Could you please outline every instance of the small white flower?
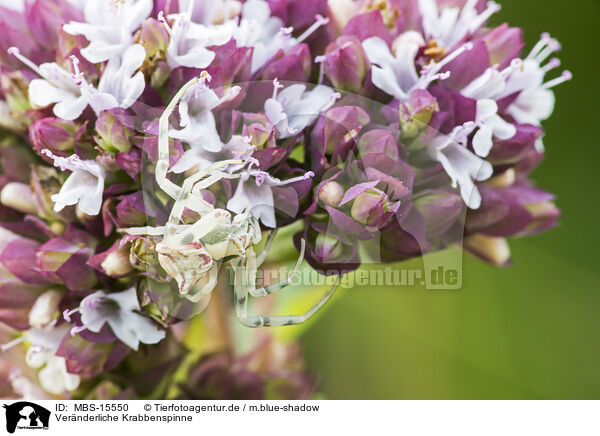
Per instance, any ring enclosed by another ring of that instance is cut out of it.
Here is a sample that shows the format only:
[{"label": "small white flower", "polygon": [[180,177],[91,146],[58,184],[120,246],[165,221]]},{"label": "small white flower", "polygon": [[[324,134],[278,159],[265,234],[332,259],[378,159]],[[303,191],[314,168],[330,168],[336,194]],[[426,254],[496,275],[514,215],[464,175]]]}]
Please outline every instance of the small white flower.
[{"label": "small white flower", "polygon": [[38,66],[22,55],[16,47],[12,47],[7,51],[17,58],[39,75],[42,79],[35,79],[30,82],[28,91],[30,100],[33,104],[41,107],[45,107],[54,104],[53,112],[58,117],[67,120],[73,120],[79,117],[88,104],[87,99],[82,95],[81,88],[81,77],[77,74],[72,74],[55,63],[45,63]]},{"label": "small white flower", "polygon": [[103,62],[120,55],[131,45],[133,38],[132,34],[140,27],[142,23],[151,13],[153,6],[152,0],[95,0],[86,2],[83,10],[85,22],[70,22],[62,27],[65,32],[72,35],[84,35],[91,43],[80,52],[87,60],[93,63]]},{"label": "small white flower", "polygon": [[434,80],[442,80],[449,77],[449,73],[440,73],[443,67],[456,58],[465,51],[473,47],[471,43],[467,43],[446,56],[443,60],[437,63],[433,61],[422,69],[420,77],[417,72],[415,64],[415,58],[420,47],[424,42],[418,33],[409,31],[404,34],[394,44],[395,56],[390,50],[386,42],[378,37],[372,37],[364,40],[362,44],[369,60],[372,64],[372,80],[374,85],[385,92],[403,102],[407,101],[411,92],[417,89],[426,89]]},{"label": "small white flower", "polygon": [[452,181],[452,187],[459,187],[462,198],[466,205],[472,209],[476,209],[480,207],[481,203],[481,196],[474,182],[486,180],[493,174],[493,168],[490,163],[480,158],[467,149],[465,145],[468,136],[475,127],[474,123],[468,123],[467,125],[456,127],[448,136],[444,135],[440,135],[433,139],[427,149],[427,151],[431,158],[441,163],[444,169]]},{"label": "small white flower", "polygon": [[[227,209],[238,214],[247,213],[251,213],[255,218],[259,220],[266,226],[272,228],[276,228],[275,206],[273,188],[287,185],[315,176],[311,171],[302,176],[283,181],[270,175],[266,172],[256,169],[248,168],[242,173],[235,192],[233,196],[227,203]],[[283,204],[278,204],[278,209],[289,215],[295,214],[295,210],[287,210],[287,205]]]},{"label": "small white flower", "polygon": [[488,155],[493,146],[493,137],[497,138],[501,140],[506,140],[512,138],[517,132],[516,128],[513,124],[509,123],[497,114],[498,108],[497,103],[491,99],[482,99],[477,101],[476,108],[476,118],[475,123],[479,128],[473,138],[473,149],[478,156],[485,157]]},{"label": "small white flower", "polygon": [[418,0],[419,7],[422,17],[422,22],[426,38],[437,42],[438,46],[447,48],[451,48],[463,41],[481,27],[488,19],[492,15],[500,10],[500,6],[496,3],[492,1],[488,2],[485,10],[480,13],[477,10],[477,5],[479,0],[467,0],[465,4],[462,8],[454,6],[439,6],[437,0]]},{"label": "small white flower", "polygon": [[251,71],[253,73],[265,64],[270,58],[276,54],[278,50],[288,47],[291,43],[290,39],[289,32],[283,29],[284,23],[280,18],[271,16],[269,4],[263,0],[250,0],[245,2],[242,9],[241,18],[238,28],[235,30],[234,37],[238,46],[253,47],[253,51]]},{"label": "small white flower", "polygon": [[498,115],[498,107],[496,100],[499,96],[503,95],[506,85],[506,78],[512,71],[521,67],[521,62],[517,60],[504,70],[499,72],[495,66],[487,69],[481,76],[477,78],[463,89],[461,93],[467,97],[477,100],[476,105],[476,116],[475,123],[479,128],[473,139],[473,147],[476,154],[482,157],[486,157],[492,148],[493,144],[493,137],[503,140],[511,139],[516,133],[516,127]]},{"label": "small white flower", "polygon": [[167,63],[171,69],[182,66],[192,68],[204,68],[210,65],[216,55],[213,51],[207,49],[206,47],[223,45],[230,40],[233,34],[235,23],[230,21],[222,25],[203,25],[192,22],[189,13],[172,14],[168,17],[174,19],[173,27],[169,26],[162,14],[159,17],[170,35],[169,43],[167,49]]},{"label": "small white flower", "polygon": [[141,67],[146,57],[146,52],[142,45],[135,44],[128,47],[121,56],[115,57],[108,61],[98,84],[98,89],[87,83],[82,85],[82,89],[83,95],[97,115],[102,111],[118,107],[125,108],[131,107],[143,93],[145,86],[145,81],[143,73],[137,70]]},{"label": "small white flower", "polygon": [[59,193],[52,195],[51,199],[56,203],[54,209],[57,213],[67,206],[78,204],[79,209],[87,215],[97,215],[100,211],[102,204],[102,197],[104,186],[105,174],[105,170],[99,163],[89,160],[81,160],[77,155],[73,155],[67,158],[56,156],[48,150],[41,151],[54,160],[54,165],[61,168],[63,171],[68,170],[72,172],[63,185]]},{"label": "small white flower", "polygon": [[52,325],[56,320],[56,316],[58,312],[58,306],[63,296],[63,294],[57,290],[50,290],[45,292],[37,298],[29,313],[29,325],[38,329],[42,329]]},{"label": "small white flower", "polygon": [[282,87],[276,79],[274,81],[274,90],[272,98],[267,99],[264,105],[265,114],[271,123],[277,128],[280,138],[286,138],[294,135],[309,125],[313,123],[320,114],[330,108],[340,96],[327,86],[319,85],[310,91],[306,91],[306,85],[296,84],[289,86],[280,92],[278,90]]},{"label": "small white flower", "polygon": [[503,91],[502,96],[508,96],[519,93],[515,101],[507,108],[507,112],[519,123],[538,125],[553,113],[555,102],[555,98],[552,88],[572,78],[572,74],[568,71],[564,71],[561,76],[549,81],[544,81],[547,73],[560,66],[560,61],[556,58],[552,58],[546,63],[547,57],[560,50],[560,44],[548,34],[543,34],[541,39],[522,62],[521,68],[515,70],[508,76],[505,90]]},{"label": "small white flower", "polygon": [[29,378],[23,376],[20,370],[14,367],[10,372],[8,379],[14,392],[19,395],[23,400],[51,400],[52,398],[36,384],[32,382]]},{"label": "small white flower", "polygon": [[42,368],[38,374],[41,387],[46,391],[57,396],[67,391],[74,391],[79,385],[80,379],[77,375],[68,373],[65,359],[55,354],[63,338],[68,333],[68,327],[66,324],[60,327],[50,327],[43,329],[32,328],[27,332],[27,337],[31,344],[26,356],[26,361],[28,365],[34,368]]},{"label": "small white flower", "polygon": [[140,342],[146,344],[155,344],[161,341],[165,336],[165,332],[161,330],[147,317],[142,315],[135,288],[131,288],[125,291],[107,294],[102,291],[98,291],[88,296],[82,300],[78,308],[65,313],[66,317],[77,311],[81,314],[82,327],[72,329],[72,335],[84,329],[97,333],[101,330],[104,325],[108,324],[115,336],[121,341],[132,349],[137,350]]},{"label": "small white flower", "polygon": [[261,0],[248,0],[243,4],[240,23],[235,30],[233,36],[238,46],[253,47],[251,73],[255,73],[264,65],[280,50],[294,46],[302,42],[320,27],[328,23],[328,19],[321,16],[315,16],[316,22],[297,38],[291,37],[292,28],[283,28],[284,23],[280,18],[272,16],[268,2]]},{"label": "small white flower", "polygon": [[53,112],[57,117],[67,120],[73,120],[79,117],[89,104],[97,114],[103,110],[111,109],[116,107],[129,108],[140,96],[143,92],[145,87],[145,80],[142,71],[136,72],[143,64],[146,54],[142,45],[135,44],[128,47],[121,56],[114,57],[107,63],[99,82],[97,89],[86,81],[79,69],[79,61],[75,56],[71,56],[75,73],[70,73],[55,63],[47,63],[37,66],[20,54],[17,48],[12,48],[8,51],[43,78],[31,80],[29,87],[29,96],[32,103],[38,106],[43,107],[54,104]]}]

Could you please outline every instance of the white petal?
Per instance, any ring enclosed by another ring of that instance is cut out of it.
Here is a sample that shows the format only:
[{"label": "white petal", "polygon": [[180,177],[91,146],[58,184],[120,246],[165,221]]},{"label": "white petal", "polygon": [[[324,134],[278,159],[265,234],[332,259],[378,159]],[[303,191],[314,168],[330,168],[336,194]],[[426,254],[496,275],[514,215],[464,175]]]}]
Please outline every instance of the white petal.
[{"label": "white petal", "polygon": [[94,306],[94,300],[103,298],[107,295],[102,291],[98,291],[84,298],[80,304],[79,308],[81,317],[82,324],[89,330],[96,333],[99,332],[106,322],[106,314],[98,310]]},{"label": "white petal", "polygon": [[260,0],[249,0],[244,3],[242,10],[242,15],[244,19],[255,20],[262,23],[267,21],[271,14],[269,5],[266,1]]},{"label": "white petal", "polygon": [[102,190],[98,189],[93,195],[82,195],[78,203],[78,206],[81,211],[90,216],[98,215],[101,209],[102,205]]},{"label": "white petal", "polygon": [[153,0],[138,0],[133,2],[128,0],[124,8],[123,14],[125,18],[125,28],[131,33],[133,33],[151,13],[153,8]]},{"label": "white petal", "polygon": [[507,140],[511,138],[515,135],[517,131],[516,127],[512,124],[507,122],[503,118],[497,115],[488,120],[488,124],[493,130],[494,137],[495,137],[501,140]]},{"label": "white petal", "polygon": [[465,87],[461,93],[467,97],[475,99],[485,99],[494,98],[502,94],[506,86],[506,81],[502,74],[495,68],[488,68],[482,75]]},{"label": "white petal", "polygon": [[274,200],[272,190],[268,185],[257,186],[254,177],[246,179],[240,179],[238,186],[234,195],[227,204],[228,209],[236,213],[250,212],[266,226],[274,229],[276,225],[274,206]]},{"label": "white petal", "polygon": [[370,37],[372,38],[365,39],[362,43],[364,49],[370,62],[377,64],[383,67],[394,63],[395,59],[392,54],[386,42],[382,39],[378,37]]},{"label": "white petal", "polygon": [[132,77],[135,72],[142,66],[146,58],[146,52],[144,48],[141,44],[135,44],[128,47],[122,56],[121,65],[121,72],[126,78]]},{"label": "white petal", "polygon": [[132,106],[138,99],[143,93],[145,88],[145,79],[143,74],[140,70],[133,78],[128,81],[128,85],[126,89],[126,92],[122,99],[120,103],[120,108],[128,108]]},{"label": "white petal", "polygon": [[488,118],[496,114],[498,109],[497,103],[491,99],[478,99],[476,105],[476,119],[484,121]]},{"label": "white petal", "polygon": [[173,68],[181,66],[192,68],[206,68],[215,58],[215,53],[203,47],[195,47],[195,48],[181,55],[177,55],[170,57],[171,61],[169,65]]},{"label": "white petal", "polygon": [[277,128],[282,134],[286,132],[287,126],[287,116],[282,105],[278,101],[271,98],[265,101],[264,108],[265,114],[269,121],[270,122],[277,127]]},{"label": "white petal", "polygon": [[83,112],[88,105],[88,102],[86,98],[82,96],[68,100],[64,100],[56,104],[53,109],[54,114],[58,117],[69,121],[77,119]]},{"label": "white petal", "polygon": [[485,157],[488,155],[493,145],[492,130],[489,126],[485,125],[480,127],[476,134],[474,135],[473,140],[473,148],[475,152],[478,156]]},{"label": "white petal", "polygon": [[461,145],[456,143],[451,143],[447,146],[438,152],[437,157],[452,181],[454,187],[458,184],[463,199],[469,208],[474,209],[479,208],[481,201],[481,197],[473,180],[480,181],[487,180],[493,173],[493,168],[490,163],[478,157]]},{"label": "white petal", "polygon": [[54,395],[59,395],[63,394],[65,390],[73,390],[79,385],[79,377],[75,375],[67,374],[66,363],[64,358],[57,356],[53,356],[39,373],[40,384],[44,390]]},{"label": "white petal", "polygon": [[40,107],[44,107],[68,98],[73,98],[73,94],[58,88],[46,80],[42,79],[35,79],[30,82],[29,89],[29,95],[31,102]]},{"label": "white petal", "polygon": [[144,316],[132,312],[130,316],[127,317],[127,322],[130,327],[134,329],[139,342],[146,344],[156,344],[166,337],[165,331],[160,329],[152,320]]},{"label": "white petal", "polygon": [[383,69],[377,66],[373,66],[371,71],[372,75],[372,81],[375,86],[390,95],[397,98],[402,101],[406,100],[408,96],[400,87],[396,78],[392,70],[388,69]]},{"label": "white petal", "polygon": [[122,310],[127,312],[140,310],[140,307],[135,286],[124,291],[108,294],[106,297],[118,303],[119,306]]},{"label": "white petal", "polygon": [[555,102],[555,97],[553,92],[547,89],[539,88],[534,90],[522,92],[514,103],[508,108],[507,112],[515,118],[518,123],[529,124],[539,125],[541,121],[545,120],[553,113]]},{"label": "white petal", "polygon": [[115,336],[122,342],[134,350],[138,351],[139,345],[139,340],[136,331],[133,329],[137,326],[128,326],[126,322],[128,318],[123,319],[121,318],[111,318],[107,320]]},{"label": "white petal", "polygon": [[92,40],[92,42],[85,48],[81,50],[82,56],[87,60],[92,63],[98,63],[106,61],[115,57],[119,55],[123,51],[126,46],[125,44],[120,42],[116,44],[107,44],[100,41]]},{"label": "white petal", "polygon": [[119,107],[119,103],[115,97],[112,94],[95,92],[94,93],[88,94],[87,98],[91,107],[97,115],[102,111],[111,109]]}]

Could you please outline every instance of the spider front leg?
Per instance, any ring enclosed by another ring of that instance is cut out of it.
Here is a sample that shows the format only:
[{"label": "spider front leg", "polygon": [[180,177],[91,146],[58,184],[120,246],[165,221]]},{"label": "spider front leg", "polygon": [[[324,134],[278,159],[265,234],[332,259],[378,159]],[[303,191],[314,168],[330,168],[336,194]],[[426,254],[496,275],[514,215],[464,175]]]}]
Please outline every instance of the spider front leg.
[{"label": "spider front leg", "polygon": [[[261,266],[264,262],[265,261],[272,244],[277,234],[278,230],[279,229],[273,229],[270,233],[268,237],[263,251],[256,257],[257,268]],[[304,241],[301,242],[304,243]]]},{"label": "spider front leg", "polygon": [[168,179],[167,175],[170,164],[169,147],[169,119],[175,108],[188,90],[202,79],[202,77],[194,77],[181,88],[174,97],[164,111],[159,120],[158,156],[158,160],[156,164],[155,175],[156,180],[161,189],[165,192],[172,198],[177,200],[181,192],[181,188]]},{"label": "spider front leg", "polygon": [[198,302],[211,293],[216,286],[217,285],[219,269],[219,265],[215,264],[208,272],[207,281],[205,285],[201,289],[196,292],[188,294],[186,297],[189,300],[193,302]]}]

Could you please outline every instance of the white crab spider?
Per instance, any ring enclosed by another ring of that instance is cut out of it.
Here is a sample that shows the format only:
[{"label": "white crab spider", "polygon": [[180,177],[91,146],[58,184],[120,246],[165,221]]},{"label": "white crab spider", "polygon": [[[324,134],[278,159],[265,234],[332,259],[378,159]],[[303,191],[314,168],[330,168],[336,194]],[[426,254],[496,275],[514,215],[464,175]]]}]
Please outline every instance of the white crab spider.
[{"label": "white crab spider", "polygon": [[[163,236],[163,240],[156,247],[160,264],[167,273],[178,281],[180,293],[196,303],[209,294],[217,284],[218,269],[221,264],[229,261],[235,273],[234,288],[234,300],[237,317],[242,324],[249,327],[293,325],[303,323],[314,315],[331,297],[337,289],[339,281],[311,308],[302,315],[282,316],[252,316],[247,314],[248,295],[258,298],[271,294],[289,285],[296,276],[304,257],[305,241],[301,241],[300,255],[294,268],[286,280],[256,289],[257,271],[264,261],[276,234],[276,229],[270,232],[264,250],[258,255],[253,248],[262,240],[260,227],[257,219],[250,213],[242,213],[234,216],[228,211],[215,208],[202,198],[201,191],[222,179],[236,179],[240,177],[239,173],[223,171],[227,166],[238,166],[237,171],[243,169],[248,162],[240,159],[232,159],[219,162],[186,178],[180,187],[167,178],[169,167],[169,119],[178,103],[189,89],[201,80],[206,80],[209,76],[204,72],[198,77],[194,78],[183,86],[168,105],[159,121],[159,157],[155,170],[156,180],[161,189],[175,201],[166,225],[162,227],[149,227],[122,229],[130,235],[152,235]],[[186,208],[199,213],[200,219],[192,225],[181,225],[181,217]]]}]

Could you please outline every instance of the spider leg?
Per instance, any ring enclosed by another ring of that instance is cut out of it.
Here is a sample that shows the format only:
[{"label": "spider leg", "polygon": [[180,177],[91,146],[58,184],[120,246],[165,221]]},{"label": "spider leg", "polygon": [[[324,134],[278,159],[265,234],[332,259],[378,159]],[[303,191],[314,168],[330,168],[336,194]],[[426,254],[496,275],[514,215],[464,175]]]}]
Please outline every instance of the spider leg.
[{"label": "spider leg", "polygon": [[242,319],[247,317],[247,306],[248,298],[249,278],[248,269],[244,264],[244,260],[240,259],[231,262],[234,273],[234,305],[238,319]]},{"label": "spider leg", "polygon": [[273,242],[276,236],[278,229],[273,229],[270,233],[267,240],[264,250],[257,256],[257,267],[260,267],[265,260],[267,256]]},{"label": "spider leg", "polygon": [[[257,289],[253,285],[248,291],[253,297],[258,298],[266,296],[270,294],[278,291],[290,285],[297,276],[300,266],[304,258],[305,248],[305,242],[303,238],[301,241],[301,248],[299,257],[294,268],[290,273],[286,279],[274,284],[270,285]],[[258,256],[257,258],[257,268],[258,266]]]},{"label": "spider leg", "polygon": [[242,324],[248,327],[269,327],[295,325],[301,324],[307,321],[321,309],[333,295],[339,286],[339,279],[332,287],[318,302],[302,315],[278,316],[247,316],[245,309],[245,307],[238,311],[237,305],[238,301],[236,298],[236,313],[239,320]]},{"label": "spider leg", "polygon": [[169,136],[168,132],[169,124],[169,119],[176,106],[188,90],[199,81],[202,77],[194,77],[179,90],[164,111],[159,120],[158,156],[158,160],[156,164],[155,174],[156,180],[161,189],[165,192],[172,198],[178,200],[182,189],[167,178],[167,173],[170,165],[169,148]]},{"label": "spider leg", "polygon": [[155,227],[147,226],[145,227],[135,227],[119,229],[116,231],[123,233],[136,236],[143,235],[156,236],[160,236],[164,235],[165,231],[165,226]]},{"label": "spider leg", "polygon": [[[248,327],[275,326],[297,325],[303,323],[309,319],[322,308],[333,295],[339,286],[339,278],[328,292],[322,296],[318,302],[302,315],[280,316],[248,316],[247,311],[248,299],[248,295],[264,296],[281,289],[289,285],[290,279],[284,281],[274,285],[256,290],[253,284],[255,280],[256,272],[256,265],[255,261],[240,260],[233,265],[235,273],[234,295],[236,314],[239,321],[244,325]],[[301,255],[293,271],[290,275],[292,280],[302,261],[304,254],[304,241],[302,241]]]},{"label": "spider leg", "polygon": [[217,283],[218,275],[218,267],[214,266],[208,271],[208,282],[198,291],[193,293],[193,295],[186,295],[186,298],[193,302],[199,302],[214,289]]},{"label": "spider leg", "polygon": [[[182,186],[183,191],[186,192],[198,191],[198,190],[207,188],[216,182],[224,178],[231,179],[235,179],[241,176],[238,174],[233,174],[222,171],[218,171],[230,165],[238,165],[243,164],[243,161],[238,159],[230,159],[228,160],[220,161],[203,170],[199,171],[185,179]],[[206,177],[208,180],[204,180],[201,188],[196,188],[200,181]]]}]

